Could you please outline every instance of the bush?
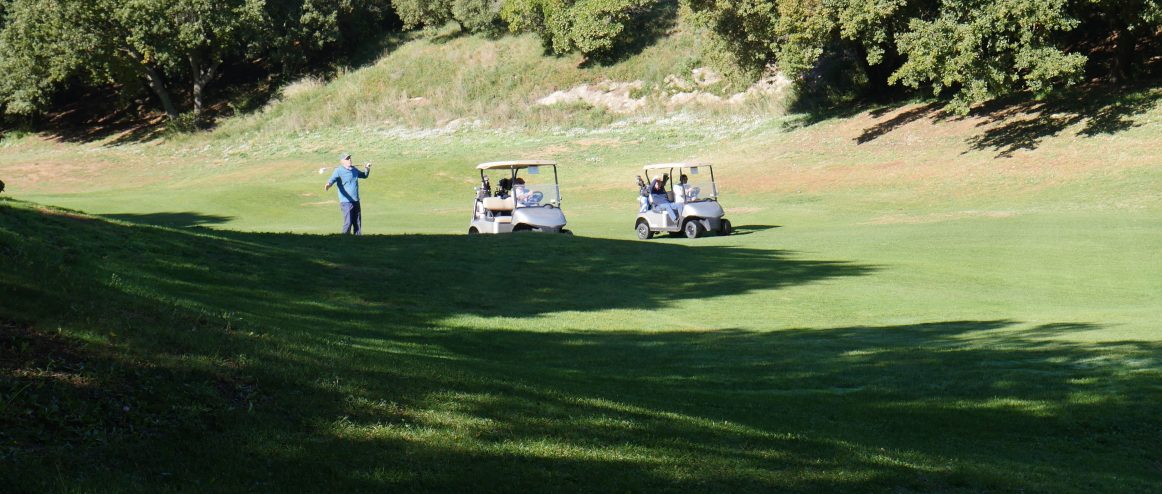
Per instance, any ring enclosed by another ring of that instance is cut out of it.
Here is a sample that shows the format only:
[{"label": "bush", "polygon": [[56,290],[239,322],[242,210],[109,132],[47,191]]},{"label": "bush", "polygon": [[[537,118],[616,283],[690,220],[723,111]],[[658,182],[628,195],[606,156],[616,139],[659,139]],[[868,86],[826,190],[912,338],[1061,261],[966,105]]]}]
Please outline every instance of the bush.
[{"label": "bush", "polygon": [[619,43],[628,36],[627,25],[638,18],[652,12],[651,7],[663,2],[656,0],[509,0],[504,2],[500,15],[513,32],[535,32],[541,36],[547,48],[558,54],[580,52],[588,58],[610,55]]},{"label": "bush", "polygon": [[396,0],[393,4],[396,11],[403,23],[405,29],[426,28],[437,28],[451,21],[456,21],[465,32],[484,32],[496,29],[500,8],[500,0]]},{"label": "bush", "polygon": [[452,7],[452,18],[458,22],[464,29],[470,32],[493,32],[498,31],[500,27],[499,20],[500,0],[454,0]]}]

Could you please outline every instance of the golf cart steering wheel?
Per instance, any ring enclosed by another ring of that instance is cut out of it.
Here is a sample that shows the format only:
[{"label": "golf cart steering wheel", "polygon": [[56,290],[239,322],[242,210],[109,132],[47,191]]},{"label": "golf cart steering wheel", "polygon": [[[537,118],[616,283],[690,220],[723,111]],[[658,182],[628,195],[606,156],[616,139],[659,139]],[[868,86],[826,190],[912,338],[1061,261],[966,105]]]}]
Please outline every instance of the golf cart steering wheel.
[{"label": "golf cart steering wheel", "polygon": [[526,202],[530,204],[539,204],[542,199],[543,199],[544,195],[541,191],[533,191],[527,198]]}]

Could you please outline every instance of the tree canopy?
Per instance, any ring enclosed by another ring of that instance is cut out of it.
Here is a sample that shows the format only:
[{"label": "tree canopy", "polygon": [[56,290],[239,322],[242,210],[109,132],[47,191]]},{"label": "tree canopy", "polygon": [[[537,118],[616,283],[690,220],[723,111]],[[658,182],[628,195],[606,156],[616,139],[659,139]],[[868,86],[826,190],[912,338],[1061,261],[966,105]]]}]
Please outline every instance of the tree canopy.
[{"label": "tree canopy", "polygon": [[27,115],[49,110],[57,94],[70,88],[111,85],[130,91],[148,91],[171,119],[186,111],[198,116],[207,106],[207,92],[231,67],[252,66],[269,77],[332,69],[349,55],[389,31],[439,27],[453,21],[465,32],[532,32],[541,37],[549,53],[579,52],[589,59],[612,60],[663,6],[680,3],[738,67],[752,74],[774,67],[799,83],[838,84],[835,74],[858,80],[865,96],[913,90],[950,98],[952,108],[963,112],[975,104],[1014,93],[1042,95],[1091,76],[1120,83],[1148,73],[1162,34],[1162,0],[703,0],[0,0],[0,113]]},{"label": "tree canopy", "polygon": [[1078,82],[1086,73],[1091,51],[1108,44],[1112,33],[1118,54],[1105,73],[1098,67],[1096,75],[1119,81],[1131,78],[1141,67],[1134,55],[1142,40],[1162,35],[1162,21],[1158,0],[942,0],[938,2],[908,0],[688,0],[704,25],[718,34],[741,62],[756,65],[774,64],[787,75],[800,79],[818,69],[825,58],[849,62],[849,70],[863,71],[868,89],[881,92],[891,85],[928,90],[937,95],[951,97],[951,108],[964,113],[973,104],[1021,91],[1039,95]]},{"label": "tree canopy", "polygon": [[204,110],[206,88],[219,77],[225,64],[232,62],[266,60],[271,71],[281,64],[297,67],[311,62],[314,53],[325,50],[341,42],[343,22],[361,17],[373,23],[386,17],[390,5],[387,1],[363,0],[322,1],[318,0],[8,0],[4,6],[4,20],[0,38],[0,70],[7,74],[0,86],[0,103],[9,114],[33,114],[47,109],[54,93],[69,86],[113,84],[128,88],[149,87],[163,110],[172,118],[187,110],[197,116]]}]

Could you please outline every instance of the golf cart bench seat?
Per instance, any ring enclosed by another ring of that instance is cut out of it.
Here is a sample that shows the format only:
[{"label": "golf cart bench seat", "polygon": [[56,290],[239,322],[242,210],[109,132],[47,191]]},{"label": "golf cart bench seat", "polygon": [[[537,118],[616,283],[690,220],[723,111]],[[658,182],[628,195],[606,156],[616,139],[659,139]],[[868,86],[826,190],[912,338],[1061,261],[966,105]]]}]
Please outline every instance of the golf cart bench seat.
[{"label": "golf cart bench seat", "polygon": [[503,199],[498,197],[488,197],[483,199],[483,207],[488,210],[495,212],[500,211],[512,211],[515,206],[515,200],[511,197]]}]

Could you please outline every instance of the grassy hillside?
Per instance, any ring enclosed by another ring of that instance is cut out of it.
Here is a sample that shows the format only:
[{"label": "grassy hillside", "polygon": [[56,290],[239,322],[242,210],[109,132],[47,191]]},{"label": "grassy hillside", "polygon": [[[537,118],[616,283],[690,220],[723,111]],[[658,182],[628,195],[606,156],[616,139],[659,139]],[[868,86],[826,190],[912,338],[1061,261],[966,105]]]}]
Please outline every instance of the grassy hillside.
[{"label": "grassy hillside", "polygon": [[[691,71],[704,64],[699,35],[682,28],[636,56],[614,65],[581,67],[583,59],[579,56],[546,56],[540,39],[532,35],[488,39],[476,36],[446,35],[412,41],[389,50],[374,65],[347,73],[329,83],[309,78],[282,89],[280,100],[258,115],[225,124],[222,135],[230,136],[237,132],[260,128],[266,133],[279,134],[345,127],[403,127],[422,128],[442,127],[456,120],[471,125],[537,128],[548,126],[593,126],[614,121],[618,115],[598,109],[590,111],[575,105],[558,108],[538,106],[535,101],[555,91],[610,81],[641,81],[641,88],[626,96],[634,98],[652,96],[655,107],[667,88],[666,77],[672,75],[692,79]],[[709,88],[720,93],[734,88],[728,80]]]},{"label": "grassy hillside", "polygon": [[[5,492],[326,491],[538,491],[1159,492],[1162,431],[1162,321],[1161,89],[1143,87],[1114,94],[1081,91],[1064,99],[996,106],[956,119],[927,103],[852,109],[829,116],[784,114],[767,105],[670,108],[658,98],[636,113],[529,104],[549,92],[605,79],[658,88],[699,65],[696,36],[679,33],[618,66],[577,68],[575,60],[544,58],[534,38],[419,40],[400,45],[377,63],[326,83],[302,83],[261,113],[225,123],[213,132],[137,142],[124,136],[86,142],[41,135],[0,137],[0,257],[0,489]],[[477,162],[514,157],[559,159],[565,210],[576,238],[536,235],[485,238],[465,236]],[[634,177],[645,162],[711,160],[737,236],[633,241]],[[335,198],[321,186],[340,150],[377,164],[363,188],[368,237],[326,236],[340,226]]]}]

